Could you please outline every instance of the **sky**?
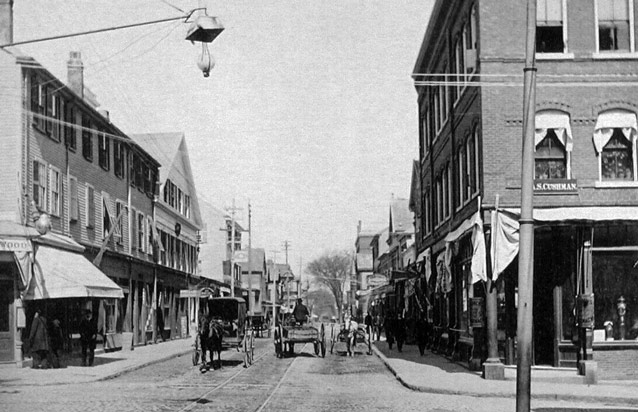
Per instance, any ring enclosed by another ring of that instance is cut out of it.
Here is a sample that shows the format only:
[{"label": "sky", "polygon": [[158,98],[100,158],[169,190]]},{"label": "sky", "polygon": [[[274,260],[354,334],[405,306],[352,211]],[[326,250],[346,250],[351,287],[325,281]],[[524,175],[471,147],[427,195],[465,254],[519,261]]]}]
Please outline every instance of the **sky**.
[{"label": "sky", "polygon": [[252,246],[266,249],[267,257],[284,263],[284,241],[289,243],[288,260],[294,271],[327,251],[353,250],[359,221],[365,231],[378,231],[387,225],[391,197],[409,198],[412,161],[418,158],[418,121],[417,98],[411,75],[428,22],[433,0],[199,0],[16,0],[14,4],[14,42],[174,17],[198,7],[206,7],[209,15],[217,17],[226,29],[208,47],[217,64],[206,79],[196,65],[202,44],[185,41],[188,23],[177,21],[18,46],[65,82],[69,51],[81,51],[85,67],[85,85],[95,93],[102,107],[110,111],[111,121],[126,133],[185,132],[198,196],[223,209],[235,203],[240,209],[237,217],[244,228],[248,227],[247,206],[250,201],[252,212]]}]

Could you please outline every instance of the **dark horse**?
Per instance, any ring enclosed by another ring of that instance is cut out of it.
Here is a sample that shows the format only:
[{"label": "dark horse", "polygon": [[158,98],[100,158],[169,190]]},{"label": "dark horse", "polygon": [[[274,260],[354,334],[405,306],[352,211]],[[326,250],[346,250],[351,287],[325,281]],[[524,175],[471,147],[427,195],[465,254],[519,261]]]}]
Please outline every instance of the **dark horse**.
[{"label": "dark horse", "polygon": [[[220,369],[222,365],[221,359],[222,343],[224,331],[223,324],[219,319],[211,319],[210,321],[206,320],[200,329],[200,338],[202,353],[202,366],[200,367],[200,371],[204,372],[212,366],[214,370],[214,354],[216,351],[219,367]],[[210,364],[206,362],[206,352],[210,352]]]}]

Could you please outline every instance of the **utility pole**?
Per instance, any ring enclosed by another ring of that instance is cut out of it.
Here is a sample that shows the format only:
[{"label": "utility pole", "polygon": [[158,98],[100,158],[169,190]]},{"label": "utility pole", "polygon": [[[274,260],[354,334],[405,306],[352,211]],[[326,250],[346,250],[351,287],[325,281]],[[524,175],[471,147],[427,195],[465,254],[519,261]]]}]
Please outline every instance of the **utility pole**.
[{"label": "utility pole", "polygon": [[248,264],[248,297],[249,303],[248,307],[249,311],[249,315],[253,315],[254,309],[253,311],[253,306],[252,275],[252,260],[251,256],[252,252],[251,239],[252,239],[251,228],[251,206],[249,200],[248,205]]},{"label": "utility pole", "polygon": [[517,320],[517,367],[516,412],[530,412],[531,382],[532,324],[533,320],[534,236],[533,205],[535,111],[536,68],[535,63],[536,11],[536,0],[527,0],[527,28],[526,53],[524,73],[522,162],[521,171],[521,212],[519,221],[520,229],[520,237],[518,275],[518,286],[519,290]]},{"label": "utility pole", "polygon": [[288,250],[290,246],[290,242],[287,240],[285,240],[283,244],[283,245],[285,252],[285,263],[288,264]]},{"label": "utility pole", "polygon": [[235,267],[234,263],[235,241],[235,236],[236,232],[235,223],[235,215],[237,211],[242,209],[235,207],[235,199],[233,199],[232,207],[225,209],[230,213],[231,219],[231,254],[230,258],[231,290],[231,297],[235,297]]}]

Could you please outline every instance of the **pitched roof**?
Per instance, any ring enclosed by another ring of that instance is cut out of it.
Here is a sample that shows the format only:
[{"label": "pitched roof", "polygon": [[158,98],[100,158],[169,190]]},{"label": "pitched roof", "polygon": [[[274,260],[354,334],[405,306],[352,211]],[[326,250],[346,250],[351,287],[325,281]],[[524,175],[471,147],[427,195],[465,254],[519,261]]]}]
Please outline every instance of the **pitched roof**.
[{"label": "pitched roof", "polygon": [[[188,186],[188,190],[191,197],[192,218],[197,224],[201,225],[201,214],[188,152],[186,144],[185,134],[182,132],[169,132],[165,133],[157,133],[135,134],[129,136],[136,142],[156,160],[160,163],[159,178],[162,184],[166,181],[175,167],[176,173],[181,175]],[[177,170],[181,164],[183,170]]]},{"label": "pitched roof", "polygon": [[409,203],[408,199],[396,198],[390,202],[389,231],[392,233],[412,233],[414,229],[413,214],[409,208]]},{"label": "pitched roof", "polygon": [[[251,267],[250,272],[263,272],[264,268],[265,258],[265,250],[262,248],[252,248],[250,255],[250,265]],[[242,271],[248,273],[248,262],[249,248],[235,251],[235,262],[239,263],[242,267]]]}]

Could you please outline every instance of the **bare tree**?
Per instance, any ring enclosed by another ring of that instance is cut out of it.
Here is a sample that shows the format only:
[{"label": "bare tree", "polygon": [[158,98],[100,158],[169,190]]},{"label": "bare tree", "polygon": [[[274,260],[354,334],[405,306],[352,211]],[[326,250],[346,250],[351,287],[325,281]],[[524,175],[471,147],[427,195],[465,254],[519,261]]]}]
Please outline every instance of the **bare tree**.
[{"label": "bare tree", "polygon": [[332,294],[335,300],[338,317],[341,319],[342,306],[343,302],[343,292],[345,283],[352,265],[352,258],[348,252],[344,251],[338,251],[336,252],[327,252],[318,258],[312,261],[307,265],[306,269],[313,277],[313,282],[325,286]]}]

